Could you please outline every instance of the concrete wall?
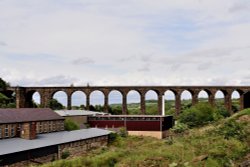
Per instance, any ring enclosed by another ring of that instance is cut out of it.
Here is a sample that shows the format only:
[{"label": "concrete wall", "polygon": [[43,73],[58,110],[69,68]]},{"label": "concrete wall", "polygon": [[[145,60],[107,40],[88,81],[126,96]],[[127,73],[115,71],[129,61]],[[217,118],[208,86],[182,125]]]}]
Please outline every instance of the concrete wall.
[{"label": "concrete wall", "polygon": [[128,131],[129,136],[130,135],[141,136],[147,136],[156,138],[161,139],[165,138],[166,137],[167,137],[168,132],[166,131]]}]

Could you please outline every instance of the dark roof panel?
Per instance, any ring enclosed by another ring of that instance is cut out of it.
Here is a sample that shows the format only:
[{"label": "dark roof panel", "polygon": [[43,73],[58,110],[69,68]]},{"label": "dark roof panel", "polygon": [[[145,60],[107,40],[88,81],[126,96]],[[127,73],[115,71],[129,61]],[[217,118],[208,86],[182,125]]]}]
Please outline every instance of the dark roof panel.
[{"label": "dark roof panel", "polygon": [[5,123],[25,122],[37,121],[54,120],[58,120],[65,119],[59,115],[52,110],[48,108],[25,108],[13,109],[9,108],[11,109],[0,109],[0,124]]}]

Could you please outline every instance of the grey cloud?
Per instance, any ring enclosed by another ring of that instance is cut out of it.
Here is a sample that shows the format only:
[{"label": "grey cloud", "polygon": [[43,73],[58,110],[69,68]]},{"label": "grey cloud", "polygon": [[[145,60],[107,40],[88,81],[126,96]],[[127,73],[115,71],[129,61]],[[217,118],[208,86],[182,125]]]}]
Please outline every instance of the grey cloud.
[{"label": "grey cloud", "polygon": [[140,57],[141,59],[141,61],[146,62],[150,62],[153,55],[154,54],[150,54],[148,55],[144,55]]},{"label": "grey cloud", "polygon": [[2,41],[0,41],[0,46],[7,46],[7,43]]},{"label": "grey cloud", "polygon": [[133,60],[137,57],[135,56],[127,56],[129,57],[124,57],[118,60],[118,62],[127,62],[128,61]]},{"label": "grey cloud", "polygon": [[142,72],[149,72],[150,70],[149,65],[144,65],[144,66],[138,69],[137,71]]},{"label": "grey cloud", "polygon": [[88,57],[83,57],[76,59],[72,61],[72,64],[77,65],[92,64],[96,63],[95,62],[94,60]]},{"label": "grey cloud", "polygon": [[76,78],[68,77],[69,76],[57,75],[59,76],[55,76],[43,79],[39,81],[38,80],[36,84],[39,85],[53,86],[62,85],[70,85],[76,81]]},{"label": "grey cloud", "polygon": [[229,12],[231,13],[238,12],[246,11],[249,12],[250,8],[250,3],[245,1],[245,3],[239,2],[241,3],[236,3],[232,6],[229,8]]},{"label": "grey cloud", "polygon": [[212,68],[210,67],[214,64],[211,62],[207,62],[203,63],[199,65],[198,65],[197,69],[202,71],[207,70],[210,68]]}]

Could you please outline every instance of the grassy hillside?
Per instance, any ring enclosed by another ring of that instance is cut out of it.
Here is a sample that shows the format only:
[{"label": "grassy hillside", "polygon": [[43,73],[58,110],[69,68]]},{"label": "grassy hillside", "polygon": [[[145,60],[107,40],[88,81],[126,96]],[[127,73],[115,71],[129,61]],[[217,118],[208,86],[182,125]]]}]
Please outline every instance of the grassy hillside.
[{"label": "grassy hillside", "polygon": [[104,167],[113,166],[121,167],[136,166],[144,167],[152,166],[175,167],[196,167],[205,166],[210,167],[233,166],[241,163],[250,157],[250,109],[246,109],[228,118],[222,119],[218,121],[202,127],[190,129],[180,133],[171,132],[171,135],[167,139],[161,140],[149,137],[135,137],[131,136],[125,137],[118,136],[109,147],[100,148],[80,157],[70,160],[62,160],[43,165],[43,167],[51,167],[53,166],[58,167],[65,166],[70,167],[91,166],[95,167],[100,166]]}]

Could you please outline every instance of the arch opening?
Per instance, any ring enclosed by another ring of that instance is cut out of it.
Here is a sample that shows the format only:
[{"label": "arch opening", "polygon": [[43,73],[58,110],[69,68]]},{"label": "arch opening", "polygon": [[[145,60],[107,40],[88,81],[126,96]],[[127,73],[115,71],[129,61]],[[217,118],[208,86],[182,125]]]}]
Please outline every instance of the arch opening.
[{"label": "arch opening", "polygon": [[182,112],[188,108],[190,108],[192,105],[192,95],[190,91],[186,90],[184,90],[181,94],[181,112]]},{"label": "arch opening", "polygon": [[90,105],[89,107],[90,111],[99,111],[103,112],[104,110],[104,96],[103,92],[99,91],[100,90],[96,90],[92,92],[91,91],[90,98]]},{"label": "arch opening", "polygon": [[152,90],[150,90],[146,92],[145,97],[146,106],[145,109],[146,109],[145,112],[146,115],[157,115],[158,113],[158,96],[156,92]]},{"label": "arch opening", "polygon": [[76,91],[71,95],[72,105],[72,109],[77,110],[85,110],[86,108],[86,94],[84,92],[80,91]]},{"label": "arch opening", "polygon": [[198,101],[204,103],[208,103],[209,99],[207,98],[209,98],[209,94],[204,90],[203,90],[199,92],[198,97]]},{"label": "arch opening", "polygon": [[40,93],[36,91],[36,92],[33,93],[32,98],[32,104],[34,108],[39,108],[41,105],[41,97]]},{"label": "arch opening", "polygon": [[233,91],[231,96],[232,104],[232,110],[234,113],[239,111],[240,109],[240,93],[236,90],[234,91]]},{"label": "arch opening", "polygon": [[244,109],[249,108],[250,108],[250,91],[248,92],[247,92],[243,95],[244,97],[243,107]]},{"label": "arch opening", "polygon": [[67,106],[68,101],[67,103],[68,98],[66,92],[62,91],[58,91],[54,93],[52,97],[52,99],[49,103],[50,108],[54,109],[55,110],[65,109]]},{"label": "arch opening", "polygon": [[164,94],[164,98],[165,108],[164,106],[165,110],[165,115],[175,115],[175,95],[173,91],[169,90],[167,90]]},{"label": "arch opening", "polygon": [[131,115],[136,115],[141,114],[141,108],[140,104],[141,102],[140,98],[140,94],[139,92],[135,90],[132,90],[128,92],[127,97],[127,106],[128,114]]},{"label": "arch opening", "polygon": [[113,115],[121,115],[122,113],[122,95],[120,91],[114,90],[110,92],[108,98],[109,96],[108,100],[109,98],[109,105],[108,109],[109,113],[111,113]]},{"label": "arch opening", "polygon": [[224,93],[220,90],[218,90],[215,94],[215,104],[217,108],[224,108],[225,110],[225,105],[224,107],[225,103],[225,97]]}]

